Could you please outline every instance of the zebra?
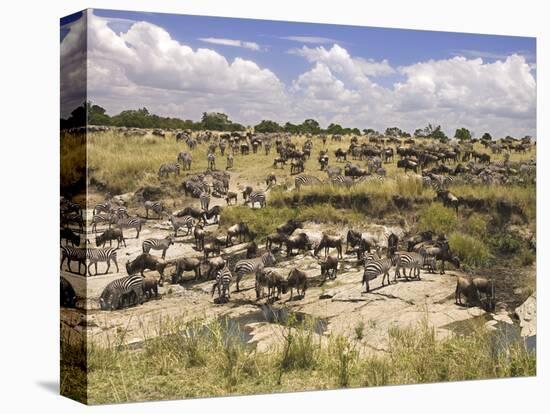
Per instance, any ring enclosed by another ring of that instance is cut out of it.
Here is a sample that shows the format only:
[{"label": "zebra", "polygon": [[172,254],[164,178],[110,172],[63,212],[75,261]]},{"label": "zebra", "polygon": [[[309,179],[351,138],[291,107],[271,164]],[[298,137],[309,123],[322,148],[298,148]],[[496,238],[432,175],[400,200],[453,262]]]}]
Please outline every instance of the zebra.
[{"label": "zebra", "polygon": [[260,208],[267,206],[266,196],[264,192],[262,191],[252,191],[249,195],[247,201],[246,199],[245,203],[250,203],[251,208],[253,208],[257,202],[258,204],[259,202]]},{"label": "zebra", "polygon": [[216,289],[218,290],[218,301],[230,299],[230,285],[232,282],[233,277],[231,272],[226,264],[222,269],[217,271],[214,283],[212,287],[212,297]]},{"label": "zebra", "polygon": [[69,272],[72,272],[71,267],[71,262],[75,260],[78,264],[78,274],[80,274],[81,265],[84,265],[84,270],[86,275],[86,248],[81,248],[69,246],[61,246],[61,252],[62,256],[60,265],[60,269],[61,269],[66,258],[67,260],[67,264]]},{"label": "zebra", "polygon": [[171,235],[166,237],[167,238],[161,239],[150,238],[143,241],[142,246],[143,253],[149,253],[150,250],[162,250],[162,259],[165,259],[167,249],[175,243]]},{"label": "zebra", "polygon": [[236,291],[239,292],[239,283],[243,276],[249,274],[253,274],[257,272],[261,268],[266,267],[270,267],[274,266],[276,262],[276,258],[272,253],[268,251],[262,255],[262,256],[250,259],[244,259],[239,261],[235,264],[234,271],[236,275]]},{"label": "zebra", "polygon": [[330,178],[329,181],[332,185],[335,185],[340,186],[340,185],[348,187],[352,186],[354,183],[353,179],[348,176],[338,175]]},{"label": "zebra", "polygon": [[295,177],[295,186],[298,191],[302,186],[304,186],[317,185],[322,183],[320,179],[314,176],[306,175],[299,175]]},{"label": "zebra", "polygon": [[168,177],[170,173],[174,173],[174,174],[179,176],[180,174],[180,167],[178,163],[174,164],[162,164],[159,169],[158,174],[158,178],[164,177]]},{"label": "zebra", "polygon": [[214,154],[210,152],[210,153],[207,154],[208,168],[206,169],[210,170],[214,170],[216,168],[215,166],[215,162],[216,158]]},{"label": "zebra", "polygon": [[118,274],[119,270],[117,259],[117,248],[110,248],[86,248],[86,256],[89,262],[88,267],[87,265],[88,274],[92,275],[91,274],[90,268],[93,263],[95,266],[95,275],[98,275],[97,262],[107,262],[107,268],[104,274],[107,274],[110,268],[111,261],[113,261],[116,267]]},{"label": "zebra", "polygon": [[110,201],[106,201],[96,204],[96,205],[93,210],[93,215],[99,214],[103,212],[104,213],[110,213],[111,207],[111,203]]},{"label": "zebra", "polygon": [[234,158],[233,154],[228,152],[227,158],[226,170],[233,168]]},{"label": "zebra", "polygon": [[116,223],[117,227],[121,229],[122,230],[126,228],[134,228],[136,231],[136,239],[140,237],[139,236],[142,226],[142,223],[141,218],[137,217],[126,217],[128,218],[123,218],[119,219]]},{"label": "zebra", "polygon": [[[400,272],[401,268],[405,269],[404,272],[404,276],[408,279],[413,276],[420,280],[420,270],[426,265],[430,271],[433,272],[435,268],[435,257],[430,255],[413,252],[398,252],[397,254],[395,274],[394,281],[396,281],[397,277],[401,277]],[[407,278],[406,271],[408,267],[410,270]],[[412,274],[414,269],[414,275]]]},{"label": "zebra", "polygon": [[151,210],[156,214],[157,214],[158,218],[161,218],[162,212],[163,214],[166,210],[166,209],[163,203],[159,201],[145,201],[144,205],[146,214],[146,218],[149,218],[149,210]]},{"label": "zebra", "polygon": [[366,292],[370,292],[369,281],[374,279],[381,274],[383,275],[382,280],[382,286],[384,286],[384,280],[387,278],[389,285],[391,283],[389,277],[389,271],[395,264],[397,255],[392,257],[393,258],[375,259],[365,261],[364,271],[362,281],[362,285],[366,283]]},{"label": "zebra", "polygon": [[112,224],[116,223],[116,216],[112,215],[102,214],[98,214],[93,216],[91,223],[91,228],[93,232],[96,232],[97,226],[97,224],[104,223],[108,224],[109,228],[110,228]]},{"label": "zebra", "polygon": [[177,159],[177,163],[181,162],[182,164],[182,169],[185,170],[190,170],[191,168],[192,160],[192,156],[189,152],[185,151],[183,151],[178,154]]},{"label": "zebra", "polygon": [[208,193],[204,192],[202,192],[199,197],[201,207],[203,210],[207,210],[209,209],[210,197]]},{"label": "zebra", "polygon": [[171,215],[169,219],[170,223],[171,223],[173,228],[174,228],[174,237],[177,237],[177,232],[179,228],[187,228],[187,231],[186,236],[189,235],[194,224],[194,218],[188,215],[181,216],[183,217],[178,217],[174,215]]},{"label": "zebra", "polygon": [[136,274],[117,279],[111,282],[106,286],[101,295],[99,300],[101,309],[104,310],[110,310],[122,308],[125,304],[124,299],[128,300],[131,294],[135,294],[135,301],[142,305],[143,301],[143,282],[144,278],[140,274]]},{"label": "zebra", "polygon": [[115,207],[111,209],[111,213],[114,217],[118,218],[122,218],[127,217],[129,216],[127,208],[123,206],[119,206],[121,207]]}]

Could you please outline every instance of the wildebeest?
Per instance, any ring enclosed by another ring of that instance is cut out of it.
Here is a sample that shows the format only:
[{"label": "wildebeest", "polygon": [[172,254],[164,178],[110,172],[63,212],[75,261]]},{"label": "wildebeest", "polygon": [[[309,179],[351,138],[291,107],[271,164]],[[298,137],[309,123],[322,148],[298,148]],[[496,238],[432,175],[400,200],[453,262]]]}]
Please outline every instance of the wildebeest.
[{"label": "wildebeest", "polygon": [[429,246],[425,246],[419,249],[419,253],[423,255],[433,256],[437,260],[441,260],[441,274],[445,274],[445,265],[444,267],[446,261],[452,263],[458,270],[460,267],[460,261],[458,257],[453,255],[452,254],[447,242],[441,243],[436,242],[436,244]]},{"label": "wildebeest", "polygon": [[67,307],[75,307],[77,297],[73,287],[68,280],[63,277],[60,277],[60,306]]},{"label": "wildebeest", "polygon": [[117,240],[117,248],[120,248],[120,243],[122,242],[126,248],[126,244],[122,229],[118,228],[114,228],[112,229],[108,229],[103,233],[97,236],[96,237],[96,246],[101,247],[105,246],[106,242],[109,241],[109,245],[112,246],[112,240]]},{"label": "wildebeest", "polygon": [[281,225],[279,225],[276,229],[277,233],[282,234],[290,235],[298,228],[302,228],[302,223],[299,221],[295,219],[290,219],[285,223]]},{"label": "wildebeest", "polygon": [[132,261],[127,261],[126,268],[128,275],[133,275],[139,273],[144,277],[144,270],[153,270],[159,272],[160,276],[159,284],[163,285],[162,284],[164,279],[164,271],[167,265],[167,264],[164,260],[158,259],[148,253],[143,253],[138,256]]},{"label": "wildebeest", "polygon": [[286,286],[287,284],[287,289],[290,289],[290,296],[289,300],[293,300],[293,289],[297,289],[297,294],[303,298],[304,298],[308,286],[307,281],[307,277],[305,273],[297,268],[293,268],[289,273],[287,277]]},{"label": "wildebeest", "polygon": [[143,295],[148,297],[146,298],[151,299],[154,293],[155,298],[158,297],[158,282],[156,278],[150,277],[145,277],[143,280],[142,291],[143,289]]},{"label": "wildebeest", "polygon": [[437,200],[441,201],[445,207],[449,207],[454,209],[458,216],[459,199],[453,194],[448,190],[439,190],[437,191],[436,200]]},{"label": "wildebeest", "polygon": [[293,235],[287,238],[284,242],[286,249],[288,258],[294,249],[306,251],[312,249],[312,244],[307,234],[302,232],[296,235]]},{"label": "wildebeest", "polygon": [[226,246],[230,246],[232,243],[234,237],[238,237],[239,242],[242,242],[246,236],[250,237],[251,233],[250,229],[249,229],[248,225],[243,222],[238,223],[232,226],[227,229]]},{"label": "wildebeest", "polygon": [[274,243],[278,244],[278,248],[281,249],[282,245],[286,240],[288,237],[288,235],[283,233],[273,233],[275,234],[271,234],[266,237],[266,249],[270,250],[272,247]]},{"label": "wildebeest", "polygon": [[321,276],[323,281],[326,281],[327,276],[332,280],[336,279],[338,267],[338,258],[334,256],[330,255],[320,262],[321,270]]},{"label": "wildebeest", "polygon": [[226,260],[222,257],[220,256],[216,256],[218,257],[213,257],[206,260],[207,269],[206,272],[206,276],[208,279],[212,279],[215,275],[217,271],[222,269],[226,264]]},{"label": "wildebeest", "polygon": [[64,238],[67,246],[70,242],[72,246],[78,247],[80,244],[80,235],[77,234],[73,232],[70,228],[66,227],[65,227],[60,230],[60,238],[61,242]]},{"label": "wildebeest", "polygon": [[317,246],[314,251],[314,255],[317,256],[322,249],[324,249],[325,257],[327,256],[330,248],[336,248],[338,254],[338,258],[342,258],[342,244],[343,242],[341,236],[335,236],[323,234],[322,238],[320,242]]},{"label": "wildebeest", "polygon": [[176,266],[175,273],[171,274],[172,283],[178,283],[181,281],[182,275],[184,271],[194,271],[196,281],[202,277],[201,272],[201,261],[199,258],[191,257],[185,257],[176,261]]},{"label": "wildebeest", "polygon": [[263,295],[264,286],[268,288],[268,300],[273,297],[278,298],[282,294],[286,293],[287,284],[285,278],[277,272],[277,268],[261,267],[256,270],[255,283],[256,299],[259,300]]}]

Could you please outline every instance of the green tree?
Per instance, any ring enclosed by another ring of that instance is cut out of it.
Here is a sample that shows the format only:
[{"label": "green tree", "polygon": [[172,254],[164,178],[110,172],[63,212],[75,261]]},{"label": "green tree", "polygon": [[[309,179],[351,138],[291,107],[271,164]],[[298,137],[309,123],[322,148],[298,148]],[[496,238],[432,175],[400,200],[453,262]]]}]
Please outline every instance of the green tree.
[{"label": "green tree", "polygon": [[492,139],[492,135],[491,137],[490,133],[486,132],[482,135],[481,140],[486,141],[491,141]]},{"label": "green tree", "polygon": [[282,128],[277,122],[269,120],[262,120],[258,125],[254,126],[254,132],[267,133],[279,132],[283,129]]},{"label": "green tree", "polygon": [[466,128],[462,127],[464,128],[460,128],[456,129],[456,131],[454,137],[459,140],[462,141],[468,141],[472,139],[472,135],[470,131]]},{"label": "green tree", "polygon": [[331,123],[327,128],[326,132],[330,134],[342,134],[344,133],[344,129],[341,125],[333,123]]},{"label": "green tree", "polygon": [[321,132],[321,129],[319,124],[316,120],[312,119],[307,119],[299,126],[300,132],[304,133],[308,133],[317,134]]}]

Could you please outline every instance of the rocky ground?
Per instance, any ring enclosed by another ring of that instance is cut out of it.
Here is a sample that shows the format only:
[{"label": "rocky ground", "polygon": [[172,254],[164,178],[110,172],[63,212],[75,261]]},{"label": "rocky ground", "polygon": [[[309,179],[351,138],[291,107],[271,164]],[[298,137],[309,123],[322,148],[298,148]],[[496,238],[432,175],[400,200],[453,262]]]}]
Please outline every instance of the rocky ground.
[{"label": "rocky ground", "polygon": [[[422,272],[420,280],[405,281],[399,278],[397,283],[382,287],[380,277],[371,282],[371,292],[367,294],[361,284],[362,270],[355,266],[356,258],[351,255],[344,255],[336,280],[321,283],[319,260],[310,254],[294,256],[288,260],[285,254],[277,255],[279,272],[285,276],[295,266],[306,272],[310,282],[305,298],[296,297],[290,300],[288,292],[276,301],[268,303],[266,299],[256,300],[253,276],[247,276],[241,283],[241,292],[232,292],[229,303],[216,304],[211,295],[212,281],[194,282],[192,272],[185,272],[185,280],[182,285],[165,284],[160,289],[160,298],[148,301],[140,306],[114,311],[99,311],[98,297],[109,282],[126,274],[124,263],[141,253],[141,241],[148,237],[162,237],[168,233],[167,223],[151,220],[145,227],[139,240],[129,238],[119,257],[119,273],[85,277],[63,271],[64,276],[74,285],[78,297],[88,297],[79,301],[78,306],[88,310],[80,315],[73,310],[62,309],[62,324],[64,335],[80,336],[86,327],[88,339],[104,345],[122,342],[138,347],[147,339],[159,335],[160,321],[171,319],[188,321],[194,319],[227,317],[237,324],[247,342],[254,343],[260,349],[267,349],[281,338],[281,325],[273,322],[282,321],[291,313],[301,318],[306,314],[315,319],[315,332],[322,336],[333,333],[354,337],[360,336],[365,351],[383,352],[388,346],[388,328],[414,326],[424,319],[434,327],[438,336],[443,337],[453,331],[459,333],[463,322],[476,318],[483,318],[488,330],[504,325],[517,326],[512,310],[501,305],[494,315],[489,315],[477,307],[468,308],[455,305],[454,298],[457,270],[448,270],[445,275]],[[175,245],[168,250],[166,259],[171,260],[185,256],[201,256],[194,248],[192,236],[179,236]],[[516,314],[522,317],[523,335],[528,336],[535,335],[533,298]],[[222,255],[233,262],[243,257],[245,244],[239,244],[224,250]],[[308,222],[305,231],[315,240],[329,228]],[[372,228],[373,234],[382,234],[390,229],[380,226]],[[332,229],[332,233],[343,233],[346,229]],[[172,266],[166,272],[167,277],[173,270]],[[207,228],[214,232],[216,224]],[[100,264],[100,272],[105,270],[104,264]]]}]

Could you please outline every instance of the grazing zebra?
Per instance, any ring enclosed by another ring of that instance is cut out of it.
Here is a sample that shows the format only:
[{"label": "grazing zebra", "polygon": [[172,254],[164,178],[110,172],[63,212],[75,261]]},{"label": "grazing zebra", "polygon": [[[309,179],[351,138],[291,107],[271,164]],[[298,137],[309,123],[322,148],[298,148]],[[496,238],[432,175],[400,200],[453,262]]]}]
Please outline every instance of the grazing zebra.
[{"label": "grazing zebra", "polygon": [[98,275],[97,262],[107,262],[107,268],[104,274],[107,274],[110,268],[111,261],[113,261],[116,267],[118,274],[119,270],[117,259],[117,249],[109,247],[110,248],[86,248],[86,255],[89,262],[87,269],[88,269],[88,274],[92,275],[91,274],[90,268],[93,263],[95,267],[95,274]]},{"label": "grazing zebra", "polygon": [[383,275],[382,282],[382,286],[384,286],[384,280],[387,278],[389,285],[391,283],[389,277],[389,272],[393,265],[394,266],[396,260],[396,256],[391,258],[377,259],[369,260],[365,262],[362,284],[366,284],[366,292],[370,292],[369,281],[374,279],[381,274]]},{"label": "grazing zebra", "polygon": [[142,226],[142,223],[141,218],[137,217],[126,217],[128,218],[123,218],[119,219],[116,223],[117,227],[118,227],[122,230],[126,228],[134,228],[136,231],[136,239],[140,237],[139,236]]},{"label": "grazing zebra", "polygon": [[158,177],[168,177],[170,173],[172,173],[179,176],[180,174],[180,167],[178,163],[174,164],[162,164],[159,169],[158,173]]},{"label": "grazing zebra", "polygon": [[206,169],[210,170],[214,170],[216,168],[215,166],[215,162],[216,158],[214,154],[210,152],[210,153],[207,154],[208,168]]},{"label": "grazing zebra", "polygon": [[175,233],[174,232],[174,237],[177,237],[177,233],[178,229],[183,228],[187,228],[187,231],[186,236],[189,235],[194,224],[194,220],[192,216],[186,215],[180,217],[173,215],[171,215],[169,219],[170,223],[171,223]]},{"label": "grazing zebra", "polygon": [[127,208],[123,206],[119,206],[121,207],[115,207],[111,209],[111,213],[114,217],[118,218],[122,218],[127,217],[129,216]]},{"label": "grazing zebra", "polygon": [[149,218],[149,210],[151,210],[156,214],[157,214],[158,218],[161,218],[163,213],[167,210],[166,209],[163,203],[159,201],[145,201],[144,205],[146,214],[146,218]]},{"label": "grazing zebra", "polygon": [[251,208],[253,208],[257,202],[258,204],[259,202],[260,208],[267,206],[266,196],[264,192],[262,191],[252,191],[249,195],[247,201],[246,199],[245,203],[250,203]]},{"label": "grazing zebra", "polygon": [[226,170],[232,168],[233,168],[234,161],[234,157],[233,154],[228,152],[227,158]]},{"label": "grazing zebra", "polygon": [[125,305],[129,305],[127,301],[130,299],[130,295],[135,295],[134,302],[135,303],[143,304],[143,276],[136,274],[117,279],[107,285],[101,295],[99,300],[101,309],[106,310],[120,309]]},{"label": "grazing zebra", "polygon": [[82,248],[67,246],[61,246],[61,250],[62,256],[60,265],[60,269],[61,269],[66,258],[67,260],[67,264],[69,272],[72,272],[71,267],[71,262],[75,260],[78,264],[78,274],[80,274],[81,265],[84,265],[84,271],[86,275],[86,249]]},{"label": "grazing zebra", "polygon": [[173,236],[168,236],[163,239],[157,239],[153,238],[147,239],[142,243],[142,247],[143,253],[149,253],[150,250],[162,250],[162,259],[165,259],[166,252],[169,247],[174,244]]},{"label": "grazing zebra", "polygon": [[275,265],[276,259],[274,255],[270,252],[265,252],[262,256],[250,259],[244,259],[239,261],[235,264],[234,271],[236,275],[236,291],[239,291],[239,283],[243,276],[249,274],[253,274],[257,272],[259,268],[267,267],[271,267]]},{"label": "grazing zebra", "polygon": [[354,179],[348,176],[338,175],[330,178],[330,183],[334,185],[342,185],[348,187],[352,186],[354,183]]},{"label": "grazing zebra", "polygon": [[295,188],[299,190],[302,186],[306,186],[317,185],[322,183],[320,179],[314,176],[306,175],[300,175],[295,178]]},{"label": "grazing zebra", "polygon": [[226,264],[222,269],[217,271],[214,283],[212,287],[212,297],[216,289],[218,290],[218,301],[230,299],[230,285],[232,282],[233,277],[231,272]]},{"label": "grazing zebra", "polygon": [[397,277],[401,277],[400,272],[401,268],[405,269],[410,268],[409,276],[406,275],[406,270],[404,270],[404,275],[407,279],[411,277],[414,269],[414,277],[420,280],[420,269],[426,266],[430,272],[435,272],[435,257],[430,255],[413,252],[398,252],[397,254],[395,275],[393,280],[395,281]]},{"label": "grazing zebra", "polygon": [[91,223],[91,228],[93,232],[96,232],[97,226],[97,224],[104,224],[102,223],[108,224],[109,228],[110,228],[112,224],[116,223],[116,216],[112,215],[102,214],[98,214],[93,216]]},{"label": "grazing zebra", "polygon": [[199,197],[201,207],[203,210],[207,210],[209,209],[210,197],[208,193],[204,192],[202,192]]}]

